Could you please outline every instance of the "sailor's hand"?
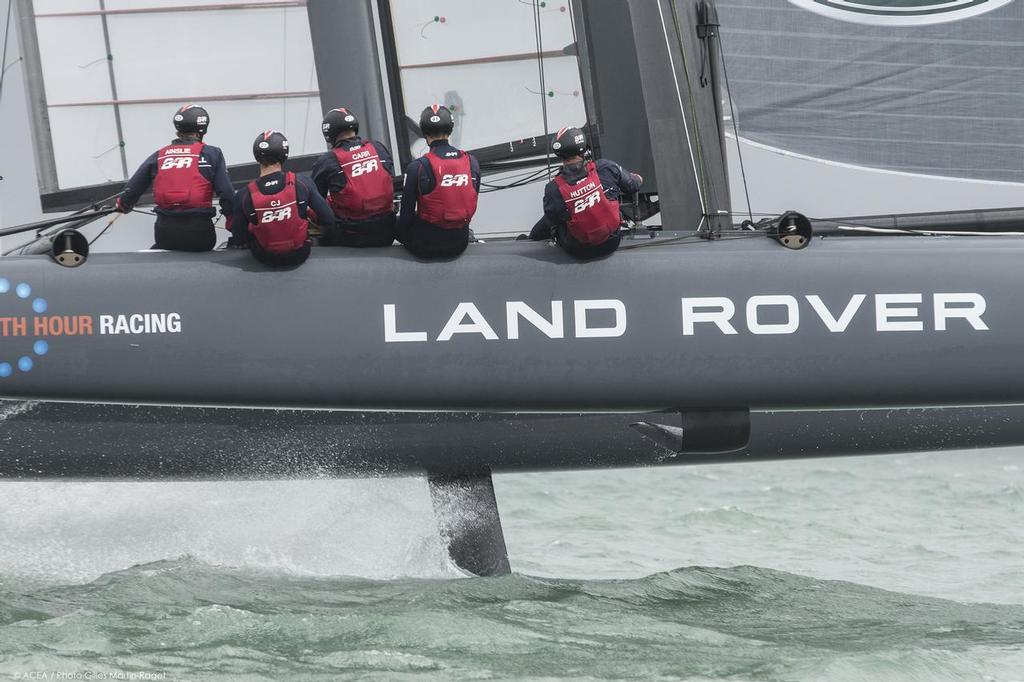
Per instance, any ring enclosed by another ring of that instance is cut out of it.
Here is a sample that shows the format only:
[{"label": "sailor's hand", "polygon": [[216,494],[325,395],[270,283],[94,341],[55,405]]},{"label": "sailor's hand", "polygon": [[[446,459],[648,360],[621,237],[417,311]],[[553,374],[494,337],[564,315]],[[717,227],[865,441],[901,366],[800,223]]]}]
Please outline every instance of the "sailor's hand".
[{"label": "sailor's hand", "polygon": [[644,181],[644,178],[638,173],[632,173],[633,176],[637,179],[638,185],[642,185]]},{"label": "sailor's hand", "polygon": [[545,216],[538,220],[532,228],[528,239],[535,241],[542,241],[550,239],[552,235],[552,228],[550,223]]},{"label": "sailor's hand", "polygon": [[130,213],[133,208],[129,207],[123,202],[122,197],[119,196],[115,201],[114,208],[117,211],[121,213]]}]

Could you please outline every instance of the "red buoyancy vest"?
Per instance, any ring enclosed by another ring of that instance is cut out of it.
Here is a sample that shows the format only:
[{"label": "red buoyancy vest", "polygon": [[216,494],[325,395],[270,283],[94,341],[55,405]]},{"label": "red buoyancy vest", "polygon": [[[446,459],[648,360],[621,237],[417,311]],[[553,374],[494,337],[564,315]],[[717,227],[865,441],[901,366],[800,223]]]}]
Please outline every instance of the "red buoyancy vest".
[{"label": "red buoyancy vest", "polygon": [[587,175],[585,179],[572,185],[561,174],[556,176],[555,181],[569,212],[568,231],[575,239],[584,244],[596,245],[604,243],[620,226],[620,202],[608,199],[605,193],[594,162],[587,162]]},{"label": "red buoyancy vest", "polygon": [[457,158],[445,159],[429,151],[426,157],[431,167],[435,181],[435,188],[429,193],[418,197],[417,214],[424,221],[445,229],[460,229],[467,228],[477,208],[478,195],[472,182],[470,157],[464,152]]},{"label": "red buoyancy vest", "polygon": [[251,182],[248,187],[251,196],[256,217],[256,224],[249,223],[249,230],[263,249],[272,253],[287,253],[300,248],[306,243],[308,236],[308,222],[299,215],[294,173],[288,172],[285,176],[285,188],[276,194],[262,194],[256,181]]},{"label": "red buoyancy vest", "polygon": [[351,149],[335,148],[333,151],[346,178],[346,185],[340,193],[330,193],[327,199],[336,215],[350,221],[361,221],[393,210],[394,191],[391,176],[383,166],[374,145],[370,141]]},{"label": "red buoyancy vest", "polygon": [[212,208],[213,184],[200,173],[199,164],[204,145],[200,141],[188,144],[170,144],[157,151],[157,170],[153,185],[155,203],[159,208],[167,210],[176,210],[202,208]]}]

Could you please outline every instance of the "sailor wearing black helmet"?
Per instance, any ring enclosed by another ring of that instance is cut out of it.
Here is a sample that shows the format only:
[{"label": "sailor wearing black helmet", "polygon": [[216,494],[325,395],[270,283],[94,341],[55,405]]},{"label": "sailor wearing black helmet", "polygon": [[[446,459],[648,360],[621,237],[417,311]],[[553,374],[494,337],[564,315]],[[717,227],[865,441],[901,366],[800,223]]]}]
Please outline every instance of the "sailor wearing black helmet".
[{"label": "sailor wearing black helmet", "polygon": [[320,244],[359,247],[390,246],[395,238],[394,190],[393,184],[394,163],[390,152],[381,142],[359,138],[359,122],[356,116],[344,107],[327,112],[322,124],[322,132],[331,149],[319,157],[314,164],[311,175],[318,191],[329,203],[338,222],[338,229],[332,234],[321,237]]},{"label": "sailor wearing black helmet", "polygon": [[232,225],[232,237],[228,245],[240,247],[247,244],[255,257],[263,263],[273,266],[294,266],[303,263],[309,257],[311,242],[308,235],[308,223],[314,216],[322,229],[330,233],[334,228],[334,218],[330,208],[308,179],[285,171],[283,167],[289,153],[287,138],[279,131],[268,130],[258,135],[253,144],[253,155],[260,166],[260,177],[237,192],[235,203],[236,210]]},{"label": "sailor wearing black helmet", "polygon": [[589,162],[585,158],[588,148],[586,136],[579,128],[562,128],[556,135],[551,149],[562,161],[563,165],[556,178],[547,184],[543,200],[544,216],[533,228],[530,238],[534,240],[554,239],[569,254],[582,260],[610,254],[618,248],[620,241],[619,227],[621,223],[619,204],[620,196],[637,193],[643,181],[640,175],[627,171],[615,162],[604,159]]},{"label": "sailor wearing black helmet", "polygon": [[216,245],[216,237],[213,220],[216,213],[212,201],[214,192],[219,198],[221,212],[230,218],[232,214],[234,189],[229,178],[223,153],[219,148],[202,143],[209,124],[209,116],[205,108],[186,104],[175,112],[173,121],[177,136],[172,142],[153,153],[131,177],[116,201],[116,209],[128,213],[152,184],[157,216],[154,229],[155,239],[154,248],[187,251],[209,251]]},{"label": "sailor wearing black helmet", "polygon": [[398,224],[398,238],[409,251],[422,258],[448,258],[458,256],[466,249],[469,239],[469,224],[476,210],[480,183],[480,171],[478,161],[469,154],[450,145],[449,137],[455,125],[451,113],[445,106],[435,104],[423,110],[420,119],[420,128],[430,148],[427,154],[411,163],[407,169]]}]

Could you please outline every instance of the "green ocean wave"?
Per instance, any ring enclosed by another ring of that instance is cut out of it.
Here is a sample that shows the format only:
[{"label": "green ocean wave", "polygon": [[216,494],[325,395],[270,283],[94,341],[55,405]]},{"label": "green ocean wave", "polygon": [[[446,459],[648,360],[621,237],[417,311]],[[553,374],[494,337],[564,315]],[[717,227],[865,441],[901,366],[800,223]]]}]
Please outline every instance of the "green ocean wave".
[{"label": "green ocean wave", "polygon": [[376,581],[359,578],[328,578],[213,566],[188,556],[107,574],[87,584],[19,588],[17,580],[0,578],[0,675],[14,676],[29,670],[164,672],[168,679],[705,679],[728,680],[902,679],[1002,679],[1024,663],[1024,606],[964,603],[883,590],[849,582],[823,580],[752,566],[725,568],[686,567],[633,580],[568,580],[517,575],[489,579]]}]

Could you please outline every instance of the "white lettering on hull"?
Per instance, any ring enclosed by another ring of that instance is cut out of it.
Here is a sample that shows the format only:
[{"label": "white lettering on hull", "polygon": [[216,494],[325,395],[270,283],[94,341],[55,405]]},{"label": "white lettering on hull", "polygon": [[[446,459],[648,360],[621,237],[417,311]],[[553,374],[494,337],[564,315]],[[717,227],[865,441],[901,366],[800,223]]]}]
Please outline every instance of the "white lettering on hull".
[{"label": "white lettering on hull", "polygon": [[[626,308],[622,301],[611,299],[573,301],[574,324],[573,328],[574,338],[615,338],[625,335],[627,328]],[[519,340],[522,332],[521,321],[527,322],[544,336],[550,339],[562,339],[566,338],[564,301],[550,301],[550,319],[523,301],[510,301],[505,303],[505,338],[509,340]],[[499,336],[477,306],[471,302],[460,302],[435,338],[437,342],[451,341],[457,335],[477,335],[488,341],[499,340]],[[384,318],[384,343],[419,343],[428,342],[430,336],[426,330],[398,331],[398,312],[396,304],[385,304],[383,308]],[[607,315],[598,318],[600,312],[611,313],[610,319]]]},{"label": "white lettering on hull", "polygon": [[177,313],[145,313],[139,314],[99,315],[99,334],[104,335],[131,335],[177,333],[181,333],[181,316]]},{"label": "white lettering on hull", "polygon": [[[847,300],[826,302],[816,295],[753,295],[739,304],[744,319],[737,320],[738,303],[729,297],[681,297],[681,330],[684,337],[707,334],[738,335],[741,329],[753,335],[790,335],[798,333],[802,325],[820,325],[831,334],[846,333],[858,319],[861,332],[869,323],[871,312],[863,312],[868,294],[853,294]],[[986,331],[990,328],[983,318],[987,310],[986,298],[978,293],[885,293],[873,295],[873,331],[878,333],[901,332],[948,331],[950,327]],[[477,336],[485,340],[520,340],[523,334],[534,338],[538,335],[554,340],[567,338],[566,303],[560,300],[549,301],[550,312],[520,301],[505,301],[504,338],[500,335],[474,302],[459,302],[434,339],[440,342],[451,341],[456,335]],[[627,333],[627,308],[621,300],[614,299],[572,300],[572,339],[620,338]],[[430,342],[432,332],[426,329],[399,331],[397,305],[384,304],[384,339],[385,343]],[[925,318],[929,296],[933,315],[930,325]]]},{"label": "white lettering on hull", "polygon": [[[746,327],[753,335],[795,334],[801,326],[800,303],[796,297],[787,295],[755,296],[748,299],[745,307]],[[924,320],[920,319],[924,295],[916,293],[874,295],[876,332],[922,332],[926,330]],[[733,335],[738,333],[733,323],[737,306],[731,299],[723,297],[682,298],[682,335],[692,336],[712,323],[722,334]],[[987,309],[986,299],[978,293],[938,293],[932,295],[934,315],[932,330],[947,331],[949,320],[965,320],[976,332],[990,329],[982,318]],[[835,317],[819,295],[808,295],[803,297],[830,333],[845,333],[868,297],[864,294],[855,294],[849,299],[839,316]],[[762,323],[760,317],[762,310],[773,307],[785,309],[785,321],[768,324]]]}]

